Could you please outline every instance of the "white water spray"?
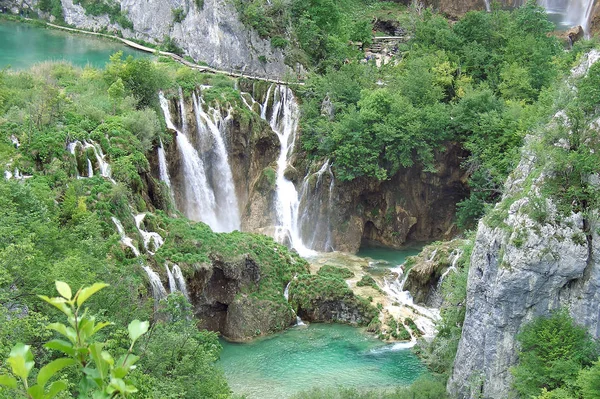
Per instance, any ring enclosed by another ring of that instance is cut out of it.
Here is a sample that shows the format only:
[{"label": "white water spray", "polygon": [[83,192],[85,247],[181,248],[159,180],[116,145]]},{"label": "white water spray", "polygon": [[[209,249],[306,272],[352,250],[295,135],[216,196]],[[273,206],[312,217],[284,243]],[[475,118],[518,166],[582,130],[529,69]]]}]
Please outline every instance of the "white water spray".
[{"label": "white water spray", "polygon": [[[215,232],[229,232],[240,229],[241,222],[233,177],[229,163],[228,154],[224,139],[224,133],[226,132],[227,118],[223,119],[221,113],[215,109],[211,109],[214,120],[203,110],[201,102],[197,98],[195,94],[192,95],[198,130],[199,139],[206,139],[209,134],[212,139],[214,154],[212,158],[212,183],[211,187],[215,198],[215,218],[217,222],[215,226],[211,226]],[[227,116],[231,119],[231,113]]]},{"label": "white water spray", "polygon": [[294,184],[285,177],[285,172],[294,148],[299,117],[299,110],[292,91],[289,87],[281,85],[277,86],[272,85],[269,89],[260,116],[266,119],[269,97],[272,87],[276,87],[273,96],[273,108],[269,124],[280,140],[280,152],[277,162],[276,187],[276,205],[277,223],[275,234],[275,239],[282,243],[289,242],[293,248],[297,250],[300,255],[305,257],[317,254],[305,246],[299,233],[298,222],[299,198]]},{"label": "white water spray", "polygon": [[160,180],[165,182],[171,192],[172,189],[171,186],[171,182],[168,170],[168,166],[164,149],[163,144],[161,139],[158,140],[160,145],[157,150],[158,154],[159,166],[159,176]]},{"label": "white water spray", "polygon": [[[142,236],[143,240],[144,247],[149,254],[154,255],[154,252],[164,244],[164,240],[158,233],[154,232],[148,232],[142,228],[142,223],[146,215],[147,214],[143,213],[137,215],[134,217],[137,229]],[[154,251],[150,251],[151,244]]]},{"label": "white water spray", "polygon": [[136,257],[140,256],[140,252],[137,248],[133,243],[132,239],[126,235],[124,228],[120,220],[113,216],[111,218],[116,227],[119,234],[121,243],[132,250],[132,251]]}]

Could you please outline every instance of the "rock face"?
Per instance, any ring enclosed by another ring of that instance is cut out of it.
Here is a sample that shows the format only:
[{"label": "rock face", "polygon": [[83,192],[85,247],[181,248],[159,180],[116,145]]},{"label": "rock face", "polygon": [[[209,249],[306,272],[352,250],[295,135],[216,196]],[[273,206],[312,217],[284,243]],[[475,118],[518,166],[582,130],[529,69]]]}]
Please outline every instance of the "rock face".
[{"label": "rock face", "polygon": [[295,316],[290,306],[283,302],[277,302],[250,297],[247,293],[256,289],[261,278],[259,265],[247,255],[232,261],[214,257],[211,264],[206,264],[197,268],[194,274],[188,281],[188,289],[195,316],[200,320],[198,327],[220,332],[229,339],[239,341],[251,338],[258,335],[284,329],[295,321]]},{"label": "rock face", "polygon": [[447,275],[457,271],[457,263],[460,259],[462,255],[461,247],[465,244],[463,240],[456,239],[449,242],[435,243],[424,248],[423,251],[412,259],[406,262],[406,266],[412,263],[403,288],[410,292],[415,303],[421,304],[431,308],[440,308],[442,304],[443,300],[440,290],[441,284]]},{"label": "rock face", "polygon": [[[538,138],[530,138],[520,164],[507,181],[505,195],[494,211],[479,224],[468,277],[466,315],[452,375],[448,384],[448,390],[455,398],[477,398],[492,399],[509,397],[511,382],[510,367],[516,363],[516,336],[526,322],[537,316],[548,315],[551,310],[565,307],[577,322],[586,327],[592,336],[600,337],[600,244],[598,210],[560,215],[551,199],[542,197],[541,188],[547,176],[542,159],[531,149],[538,145]],[[581,75],[593,60],[598,60],[598,52],[592,52],[581,66],[573,70],[573,76]],[[562,118],[559,112],[554,118]],[[559,140],[555,145],[564,145]]]},{"label": "rock face", "polygon": [[398,249],[408,240],[422,241],[449,238],[457,232],[453,222],[455,211],[455,204],[466,197],[468,193],[465,171],[460,168],[461,159],[466,155],[458,146],[449,146],[445,152],[436,154],[436,173],[425,172],[418,166],[402,170],[389,180],[382,182],[360,178],[348,183],[338,183],[333,196],[335,203],[331,217],[333,247],[338,251],[355,252],[363,245],[381,245]]},{"label": "rock face", "polygon": [[[116,0],[133,25],[133,29],[124,28],[116,23],[112,23],[107,15],[95,16],[86,15],[85,10],[80,4],[76,4],[71,0],[61,0],[65,22],[78,28],[96,31],[105,29],[111,32],[121,31],[124,37],[159,44],[169,38],[188,55],[197,61],[205,62],[214,68],[239,71],[262,77],[281,78],[288,69],[284,63],[283,51],[271,48],[270,41],[261,39],[256,32],[248,30],[238,19],[238,14],[232,2],[227,0],[205,0],[201,2],[190,0]],[[16,13],[24,9],[36,9],[37,0],[1,0],[0,6]],[[178,12],[183,18],[177,23],[174,16]],[[197,6],[203,2],[202,8]]]}]

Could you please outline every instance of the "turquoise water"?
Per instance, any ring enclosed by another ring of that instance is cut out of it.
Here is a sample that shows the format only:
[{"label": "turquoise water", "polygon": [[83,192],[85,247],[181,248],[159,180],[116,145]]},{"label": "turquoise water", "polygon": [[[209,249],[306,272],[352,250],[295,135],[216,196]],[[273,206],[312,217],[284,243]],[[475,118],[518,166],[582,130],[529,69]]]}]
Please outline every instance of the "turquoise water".
[{"label": "turquoise water", "polygon": [[223,349],[219,363],[223,368],[230,386],[236,394],[245,394],[250,399],[285,399],[296,393],[316,387],[324,388],[342,386],[348,388],[391,388],[412,383],[425,369],[419,360],[409,349],[391,350],[392,346],[381,342],[364,333],[363,330],[344,325],[326,324],[313,324],[308,327],[296,327],[285,332],[243,344],[230,343],[223,341]]},{"label": "turquoise water", "polygon": [[82,67],[89,64],[95,67],[103,67],[108,61],[110,55],[118,51],[123,51],[125,57],[129,55],[147,57],[151,55],[129,48],[122,44],[106,39],[97,38],[81,34],[76,34],[35,26],[31,24],[0,20],[0,69],[10,66],[13,69],[19,70],[28,68],[37,63],[50,60],[65,60]]},{"label": "turquoise water", "polygon": [[370,258],[378,262],[371,263],[368,271],[372,274],[378,275],[385,274],[389,268],[396,267],[404,263],[407,257],[416,255],[420,253],[425,244],[421,243],[416,244],[412,244],[400,250],[384,248],[361,248],[357,254],[360,257]]}]

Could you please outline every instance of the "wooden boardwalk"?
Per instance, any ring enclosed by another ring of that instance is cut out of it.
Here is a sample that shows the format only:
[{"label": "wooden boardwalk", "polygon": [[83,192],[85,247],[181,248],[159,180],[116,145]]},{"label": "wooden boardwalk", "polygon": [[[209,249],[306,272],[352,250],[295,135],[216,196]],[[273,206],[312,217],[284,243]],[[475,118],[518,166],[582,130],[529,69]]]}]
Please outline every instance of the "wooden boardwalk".
[{"label": "wooden boardwalk", "polygon": [[304,85],[304,82],[294,82],[262,77],[235,71],[228,71],[207,66],[200,65],[186,60],[182,57],[173,53],[159,50],[142,45],[130,40],[113,35],[66,27],[46,22],[46,25],[50,27],[67,31],[92,35],[108,38],[113,40],[117,40],[132,48],[149,53],[156,54],[163,56],[169,57],[189,67],[197,70],[203,72],[226,75],[231,77],[244,78],[285,85]]}]

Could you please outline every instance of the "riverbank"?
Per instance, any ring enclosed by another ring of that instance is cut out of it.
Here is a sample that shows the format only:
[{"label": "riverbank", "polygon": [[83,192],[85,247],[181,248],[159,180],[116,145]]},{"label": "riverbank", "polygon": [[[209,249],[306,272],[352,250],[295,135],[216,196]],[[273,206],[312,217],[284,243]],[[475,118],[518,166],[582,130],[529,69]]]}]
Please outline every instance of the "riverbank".
[{"label": "riverbank", "polygon": [[140,44],[134,41],[110,34],[95,32],[64,26],[36,19],[21,17],[15,17],[4,13],[0,13],[5,18],[17,22],[24,22],[36,24],[36,25],[80,34],[96,36],[120,42],[131,48],[140,51],[170,58],[184,65],[201,72],[225,75],[234,78],[243,78],[267,82],[276,84],[289,85],[304,85],[304,83],[290,80],[283,80],[266,78],[244,73],[239,71],[229,71],[213,68],[209,66],[202,65],[189,61],[177,54]]}]

